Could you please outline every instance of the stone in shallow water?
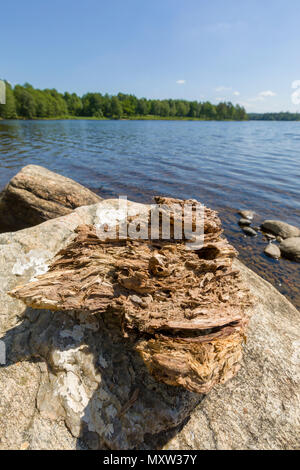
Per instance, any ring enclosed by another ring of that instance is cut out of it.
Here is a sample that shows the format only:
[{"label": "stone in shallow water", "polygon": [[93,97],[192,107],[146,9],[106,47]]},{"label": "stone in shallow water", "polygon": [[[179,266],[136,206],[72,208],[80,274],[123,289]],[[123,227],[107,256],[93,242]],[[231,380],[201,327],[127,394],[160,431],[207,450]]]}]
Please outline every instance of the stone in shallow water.
[{"label": "stone in shallow water", "polygon": [[268,233],[263,233],[264,237],[268,240],[275,240],[276,238],[276,236],[272,234]]},{"label": "stone in shallow water", "polygon": [[294,237],[300,237],[300,230],[299,228],[284,222],[276,220],[266,220],[262,223],[261,227],[262,231],[267,232],[269,232],[284,239]]},{"label": "stone in shallow water", "polygon": [[239,223],[240,226],[249,226],[251,225],[251,221],[250,219],[242,218],[241,218],[238,223]]},{"label": "stone in shallow water", "polygon": [[243,231],[247,236],[251,236],[253,237],[257,235],[257,233],[253,228],[249,227],[243,227]]},{"label": "stone in shallow water", "polygon": [[276,245],[272,243],[271,243],[265,248],[264,253],[270,257],[275,259],[279,259],[281,255],[280,248]]},{"label": "stone in shallow water", "polygon": [[242,217],[243,218],[251,220],[254,218],[255,212],[251,210],[241,210],[238,212]]},{"label": "stone in shallow water", "polygon": [[293,237],[282,241],[280,245],[280,249],[283,256],[289,259],[291,259],[295,261],[300,262],[300,237]]}]

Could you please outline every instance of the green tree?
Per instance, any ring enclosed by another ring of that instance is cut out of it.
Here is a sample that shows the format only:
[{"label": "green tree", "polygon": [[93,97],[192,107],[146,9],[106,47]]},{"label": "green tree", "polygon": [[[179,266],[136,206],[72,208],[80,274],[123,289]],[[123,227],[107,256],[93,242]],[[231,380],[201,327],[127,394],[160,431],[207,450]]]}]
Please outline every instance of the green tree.
[{"label": "green tree", "polygon": [[[119,118],[123,116],[128,117],[140,115],[144,116],[148,115],[166,117],[171,116],[209,119],[226,119],[243,120],[248,119],[245,109],[238,105],[234,106],[231,102],[220,103],[216,106],[207,101],[202,103],[196,101],[178,100],[149,100],[145,98],[139,99],[131,94],[120,93],[116,96],[98,93],[87,93],[81,97],[73,93],[66,92],[62,94],[55,89],[36,89],[26,82],[23,86],[16,85],[14,89],[7,85],[6,106],[0,105],[0,116],[9,119],[16,117],[33,118],[62,117],[69,115],[76,116]],[[262,115],[251,115],[251,119],[278,120],[300,120],[300,115],[296,113],[269,113]]]},{"label": "green tree", "polygon": [[164,117],[168,117],[170,114],[170,107],[168,102],[166,101],[162,101],[160,107],[160,116]]},{"label": "green tree", "polygon": [[138,104],[139,100],[133,95],[128,95],[121,93],[120,92],[117,96],[122,106],[123,114],[127,116],[135,116],[133,115],[139,114]]},{"label": "green tree", "polygon": [[148,103],[146,99],[144,98],[143,98],[139,100],[138,99],[137,104],[136,111],[138,115],[147,115],[149,111]]},{"label": "green tree", "polygon": [[[209,102],[205,102],[202,104],[201,111],[201,117],[203,117],[205,119],[213,119],[211,118],[216,117],[216,111],[214,114],[215,107]],[[215,113],[215,116],[214,115]]]},{"label": "green tree", "polygon": [[169,116],[176,116],[176,104],[174,100],[170,100],[168,101],[169,105]]},{"label": "green tree", "polygon": [[120,118],[122,115],[122,106],[117,96],[113,96],[111,99],[111,113],[112,117],[116,118]]},{"label": "green tree", "polygon": [[104,115],[105,101],[103,97],[100,93],[86,93],[82,98],[82,115],[85,116],[93,116],[95,117]]},{"label": "green tree", "polygon": [[217,119],[222,120],[227,118],[227,108],[226,103],[222,102],[220,102],[217,106],[216,110],[217,112]]},{"label": "green tree", "polygon": [[18,116],[19,116],[31,119],[35,117],[36,115],[36,106],[35,101],[31,94],[28,90],[29,89],[18,85],[17,85],[14,90],[14,94],[17,105],[17,112]]},{"label": "green tree", "polygon": [[199,103],[196,101],[194,101],[190,103],[190,107],[188,115],[190,116],[188,117],[192,117],[194,118],[199,117]]},{"label": "green tree", "polygon": [[235,108],[235,119],[240,120],[247,120],[248,118],[245,108],[237,104]]},{"label": "green tree", "polygon": [[159,100],[153,100],[151,101],[150,110],[150,114],[153,115],[159,116],[161,111],[161,104]]},{"label": "green tree", "polygon": [[189,113],[189,107],[186,102],[182,101],[178,101],[176,104],[177,113],[177,116],[184,117]]},{"label": "green tree", "polygon": [[69,115],[74,116],[80,116],[82,112],[83,106],[82,101],[80,97],[79,98],[75,92],[71,94],[65,91],[64,95],[64,99],[67,105],[68,113]]}]

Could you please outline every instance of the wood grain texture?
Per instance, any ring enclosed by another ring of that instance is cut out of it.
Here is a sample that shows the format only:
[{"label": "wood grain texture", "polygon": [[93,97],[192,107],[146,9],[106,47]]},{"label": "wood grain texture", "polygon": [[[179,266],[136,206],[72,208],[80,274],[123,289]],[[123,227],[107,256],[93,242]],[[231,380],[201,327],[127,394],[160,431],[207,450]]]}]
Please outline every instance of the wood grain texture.
[{"label": "wood grain texture", "polygon": [[[135,349],[139,352],[151,374],[158,380],[169,385],[182,386],[191,392],[206,393],[217,383],[223,383],[233,377],[239,368],[252,299],[236,268],[231,267],[237,252],[222,235],[221,223],[215,212],[206,208],[204,229],[205,235],[203,248],[195,251],[187,249],[184,242],[172,239],[166,240],[100,239],[94,226],[88,225],[78,226],[75,240],[56,255],[47,273],[38,277],[37,281],[15,288],[9,295],[24,301],[28,306],[53,310],[77,310],[92,314],[104,312],[109,308],[119,317],[123,335],[132,339]],[[174,216],[173,224],[180,223],[180,217]],[[163,205],[175,202],[164,198]]]}]

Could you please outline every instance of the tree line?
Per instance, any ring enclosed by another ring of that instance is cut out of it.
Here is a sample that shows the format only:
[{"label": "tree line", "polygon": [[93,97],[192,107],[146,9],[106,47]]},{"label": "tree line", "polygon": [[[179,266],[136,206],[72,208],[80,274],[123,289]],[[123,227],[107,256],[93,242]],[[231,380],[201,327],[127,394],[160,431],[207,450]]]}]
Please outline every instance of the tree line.
[{"label": "tree line", "polygon": [[280,112],[276,112],[278,113],[261,113],[263,114],[258,113],[254,113],[248,114],[249,119],[252,120],[274,121],[300,121],[300,113]]},{"label": "tree line", "polygon": [[159,100],[155,99],[138,98],[131,94],[119,93],[115,95],[96,93],[86,93],[81,97],[74,93],[60,93],[54,89],[35,89],[31,84],[17,85],[13,88],[6,81],[6,105],[0,105],[0,117],[7,119],[23,118],[28,119],[47,118],[82,117],[115,119],[141,117],[202,119],[209,120],[244,120],[248,118],[245,109],[239,105],[234,105],[230,102],[221,102],[217,105],[213,105],[209,101],[203,102],[174,99]]}]

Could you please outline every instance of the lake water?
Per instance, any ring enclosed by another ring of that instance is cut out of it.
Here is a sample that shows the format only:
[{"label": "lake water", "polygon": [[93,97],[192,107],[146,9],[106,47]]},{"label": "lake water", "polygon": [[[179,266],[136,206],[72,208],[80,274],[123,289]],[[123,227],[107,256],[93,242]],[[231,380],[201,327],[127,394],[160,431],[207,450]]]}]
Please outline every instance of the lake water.
[{"label": "lake water", "polygon": [[273,261],[262,254],[266,243],[261,235],[254,239],[245,237],[237,224],[239,208],[253,209],[257,214],[254,225],[267,218],[278,219],[300,226],[300,122],[230,122],[166,121],[83,121],[0,121],[0,189],[26,164],[38,164],[76,180],[106,198],[125,194],[130,199],[143,202],[150,202],[153,195],[160,194],[180,198],[196,198],[206,205],[218,210],[224,226],[226,235],[240,253],[240,258],[250,267],[274,285],[300,309],[300,265],[286,260]]}]

